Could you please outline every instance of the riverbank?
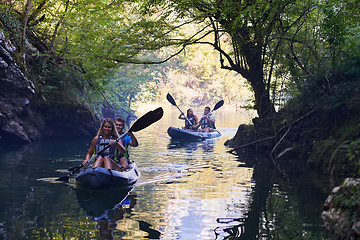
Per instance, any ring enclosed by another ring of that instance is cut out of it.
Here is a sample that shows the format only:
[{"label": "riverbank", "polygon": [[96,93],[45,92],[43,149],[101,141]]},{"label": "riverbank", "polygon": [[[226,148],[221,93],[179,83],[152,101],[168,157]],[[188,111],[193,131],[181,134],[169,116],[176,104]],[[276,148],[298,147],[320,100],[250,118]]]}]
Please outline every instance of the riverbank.
[{"label": "riverbank", "polygon": [[[334,238],[345,239],[357,239],[352,236],[359,236],[359,204],[358,183],[348,186],[343,184],[345,179],[359,179],[360,130],[359,113],[357,109],[359,102],[359,94],[355,87],[356,92],[347,93],[348,98],[340,106],[325,102],[321,105],[304,108],[299,104],[297,108],[284,108],[270,118],[262,119],[255,118],[252,125],[240,125],[236,134],[233,138],[225,142],[226,146],[233,147],[230,151],[240,157],[250,152],[261,152],[270,157],[277,172],[278,171],[293,184],[304,176],[322,191],[329,193],[334,188],[332,193],[324,204],[324,211],[322,216],[328,230],[333,234]],[[264,164],[258,162],[254,164]]]}]

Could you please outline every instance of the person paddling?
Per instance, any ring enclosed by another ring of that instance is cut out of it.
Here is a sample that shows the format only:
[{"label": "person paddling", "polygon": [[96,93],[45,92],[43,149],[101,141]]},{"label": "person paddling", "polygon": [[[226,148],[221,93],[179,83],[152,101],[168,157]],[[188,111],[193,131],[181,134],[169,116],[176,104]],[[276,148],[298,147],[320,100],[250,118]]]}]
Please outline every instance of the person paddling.
[{"label": "person paddling", "polygon": [[187,110],[187,120],[186,117],[185,118],[184,114],[182,111],[179,117],[179,119],[185,120],[185,127],[183,129],[188,131],[192,131],[193,132],[197,130],[198,129],[194,127],[198,124],[198,119],[196,115],[194,115],[193,110],[191,108]]},{"label": "person paddling", "polygon": [[[129,163],[129,159],[128,146],[136,147],[138,146],[138,142],[136,138],[132,132],[130,132],[127,134],[128,135],[121,138],[122,145],[123,145],[125,149],[125,153],[122,153],[118,151],[116,151],[115,158],[114,160],[117,162],[119,161],[121,164],[121,166],[126,166],[123,168],[127,169],[129,168],[128,161]],[[116,129],[119,135],[122,135],[125,127],[125,120],[122,118],[120,117],[116,119],[115,123]]]},{"label": "person paddling", "polygon": [[197,130],[200,132],[213,132],[215,128],[215,118],[210,112],[210,107],[206,106],[204,110],[204,116],[203,116],[195,127],[197,128],[200,126],[202,127]]},{"label": "person paddling", "polygon": [[[107,117],[102,123],[98,131],[97,136],[93,138],[90,147],[83,163],[84,166],[88,164],[88,161],[94,153],[96,154],[109,145],[111,146],[99,155],[92,167],[101,167],[114,170],[119,170],[122,168],[114,160],[115,149],[120,152],[124,154],[125,150],[121,142],[117,142],[116,140],[119,136],[116,130],[115,124],[113,120]],[[127,166],[124,163],[123,167]]]}]

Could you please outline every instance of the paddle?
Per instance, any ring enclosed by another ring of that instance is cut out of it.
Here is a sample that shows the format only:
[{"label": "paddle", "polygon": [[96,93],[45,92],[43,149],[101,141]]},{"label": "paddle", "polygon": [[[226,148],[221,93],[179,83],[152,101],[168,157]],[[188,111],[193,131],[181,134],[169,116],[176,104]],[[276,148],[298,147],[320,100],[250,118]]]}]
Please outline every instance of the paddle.
[{"label": "paddle", "polygon": [[[160,107],[152,111],[150,111],[135,121],[134,123],[127,132],[121,135],[116,141],[120,141],[119,140],[130,132],[136,132],[141,130],[149,126],[162,118],[163,114],[163,109]],[[55,180],[55,181],[59,181],[68,182],[71,175],[78,172],[84,165],[82,164],[76,167],[70,168],[67,170],[71,172],[70,173]],[[91,162],[94,158],[111,146],[109,145],[103,149],[89,159],[87,162]]]},{"label": "paddle", "polygon": [[[208,114],[209,116],[209,114],[223,106],[224,102],[224,100],[220,100],[220,101],[216,103],[213,109],[214,110],[211,110]],[[203,116],[202,116],[199,122],[202,120],[205,115]]]},{"label": "paddle", "polygon": [[217,102],[213,109],[210,113],[218,109],[223,106],[224,102],[224,100],[219,100],[221,101]]},{"label": "paddle", "polygon": [[189,119],[187,117],[180,109],[177,105],[173,97],[168,93],[166,97],[169,102],[173,105],[177,107],[182,114],[183,114],[186,119],[190,124],[191,125],[193,125]]}]

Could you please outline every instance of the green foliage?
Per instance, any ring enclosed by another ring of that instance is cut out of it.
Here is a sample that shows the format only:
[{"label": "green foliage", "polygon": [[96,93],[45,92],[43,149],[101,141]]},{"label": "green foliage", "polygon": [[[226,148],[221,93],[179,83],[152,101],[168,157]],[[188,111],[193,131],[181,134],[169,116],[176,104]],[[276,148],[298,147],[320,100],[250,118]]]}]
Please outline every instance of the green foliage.
[{"label": "green foliage", "polygon": [[[347,185],[343,185],[341,189],[334,197],[332,203],[333,207],[342,209],[342,213],[343,212],[347,215],[347,220],[353,223],[357,220],[359,212],[358,209],[359,209],[359,205],[360,191],[359,186],[354,185],[348,186]],[[346,228],[344,231],[347,232]]]},{"label": "green foliage", "polygon": [[[359,124],[357,120],[359,113],[358,107],[360,102],[359,88],[360,80],[360,48],[360,41],[353,36],[360,34],[357,24],[359,14],[355,13],[354,6],[359,11],[359,6],[353,5],[351,1],[327,1],[318,3],[318,7],[313,12],[313,17],[309,16],[312,22],[303,23],[308,27],[300,30],[297,35],[303,37],[303,42],[289,46],[283,53],[293,57],[296,61],[286,61],[280,69],[282,74],[291,74],[286,84],[288,87],[284,93],[290,97],[282,111],[286,111],[295,119],[306,114],[312,109],[316,109],[316,115],[302,125],[303,129],[301,143],[305,142],[312,147],[309,162],[326,173],[338,176],[355,176],[358,172],[360,159],[358,154]],[[300,46],[305,46],[302,51]],[[309,41],[314,41],[311,45]]]},{"label": "green foliage", "polygon": [[[360,139],[357,139],[357,140],[350,142],[350,144],[348,146],[348,151],[347,155],[350,161],[352,161],[354,158],[359,156],[360,152]],[[360,161],[357,163],[360,164]]]},{"label": "green foliage", "polygon": [[197,107],[205,105],[214,104],[223,98],[227,105],[231,105],[238,107],[247,104],[247,99],[251,97],[251,93],[245,84],[246,81],[238,75],[222,69],[216,64],[219,57],[210,46],[203,45],[199,46],[194,45],[186,48],[186,55],[180,55],[173,59],[173,63],[170,67],[166,69],[165,75],[162,76],[159,86],[159,90],[163,100],[169,91],[176,99],[177,103],[192,107]]},{"label": "green foliage", "polygon": [[0,7],[0,16],[1,28],[0,26],[1,31],[5,33],[10,39],[16,43],[20,43],[21,37],[21,31],[22,25],[21,23],[15,16],[16,13],[6,5],[1,4]]},{"label": "green foliage", "polygon": [[[297,34],[309,17],[307,16],[313,4],[312,2],[294,1],[254,1],[244,2],[231,0],[221,1],[157,1],[147,0],[140,3],[140,13],[152,15],[157,14],[163,17],[155,20],[163,19],[173,24],[173,31],[162,31],[164,35],[168,36],[168,41],[159,42],[161,47],[173,46],[180,47],[196,44],[212,46],[215,50],[221,53],[220,64],[221,68],[236,72],[249,81],[255,100],[255,108],[261,113],[268,110],[272,113],[273,103],[268,99],[270,87],[277,88],[277,84],[271,84],[279,75],[273,73],[275,68],[281,65],[286,58],[292,58],[285,51],[288,45],[300,42]],[[198,27],[195,33],[188,30],[189,23],[197,23]],[[178,31],[185,34],[173,37]]]},{"label": "green foliage", "polygon": [[156,100],[157,93],[156,80],[157,79],[155,74],[157,70],[154,66],[128,65],[130,66],[124,66],[112,71],[111,70],[111,75],[109,80],[110,84],[106,85],[104,89],[108,98],[108,100],[118,111],[116,115],[124,116],[128,115],[121,112],[120,110],[124,111],[128,113],[132,113],[131,107],[136,107],[137,104]]},{"label": "green foliage", "polygon": [[[297,102],[309,106],[319,105],[325,109],[324,116],[342,109],[346,101],[349,113],[356,110],[345,95],[356,92],[356,82],[359,76],[359,28],[357,24],[359,17],[359,6],[358,1],[282,1],[250,1],[246,3],[232,0],[214,1],[166,1],[144,0],[140,1],[100,0],[63,1],[47,0],[49,1],[33,1],[28,20],[27,35],[41,39],[49,50],[38,60],[35,55],[30,61],[38,68],[33,71],[33,76],[40,76],[36,84],[48,99],[59,99],[67,95],[67,89],[75,89],[72,93],[74,97],[88,91],[84,79],[90,79],[92,90],[103,89],[118,109],[128,109],[136,101],[142,102],[158,99],[167,91],[173,90],[181,101],[190,106],[224,98],[226,102],[250,106],[245,99],[252,98],[253,105],[259,105],[260,96],[269,96],[268,91],[272,89],[273,101],[285,101],[294,96],[298,96]],[[19,33],[23,28],[20,23],[24,20],[24,2],[17,2],[10,5],[2,4],[1,17],[3,24]],[[164,61],[173,56],[173,60],[159,67],[152,65],[149,69],[125,66],[125,63],[135,63]],[[81,79],[75,76],[74,69],[79,70],[85,76]],[[91,94],[91,98],[98,104],[98,95]],[[251,89],[256,95],[250,95],[246,88]],[[248,79],[248,84],[245,88],[243,79]],[[184,56],[177,54],[184,48]],[[116,72],[123,72],[125,68],[127,73],[120,75]],[[265,86],[259,90],[255,88],[261,85]],[[335,116],[337,120],[344,119],[340,116]],[[238,75],[233,74],[226,70],[231,70]]]}]

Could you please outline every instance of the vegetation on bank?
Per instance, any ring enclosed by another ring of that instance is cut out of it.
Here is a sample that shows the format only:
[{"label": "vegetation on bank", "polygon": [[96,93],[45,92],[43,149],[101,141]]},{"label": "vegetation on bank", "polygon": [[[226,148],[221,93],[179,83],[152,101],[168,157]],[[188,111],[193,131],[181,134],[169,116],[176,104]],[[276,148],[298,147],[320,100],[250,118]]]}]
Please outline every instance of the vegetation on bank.
[{"label": "vegetation on bank", "polygon": [[334,184],[338,184],[348,177],[360,177],[360,113],[359,109],[360,99],[360,58],[343,59],[326,78],[328,82],[327,86],[318,83],[326,76],[318,76],[311,78],[315,81],[309,81],[302,86],[302,91],[292,98],[275,114],[264,119],[253,119],[254,126],[241,126],[236,136],[226,143],[231,146],[240,153],[245,147],[260,148],[284,166],[291,166],[299,171],[312,171],[316,170],[314,174],[330,177]]}]

